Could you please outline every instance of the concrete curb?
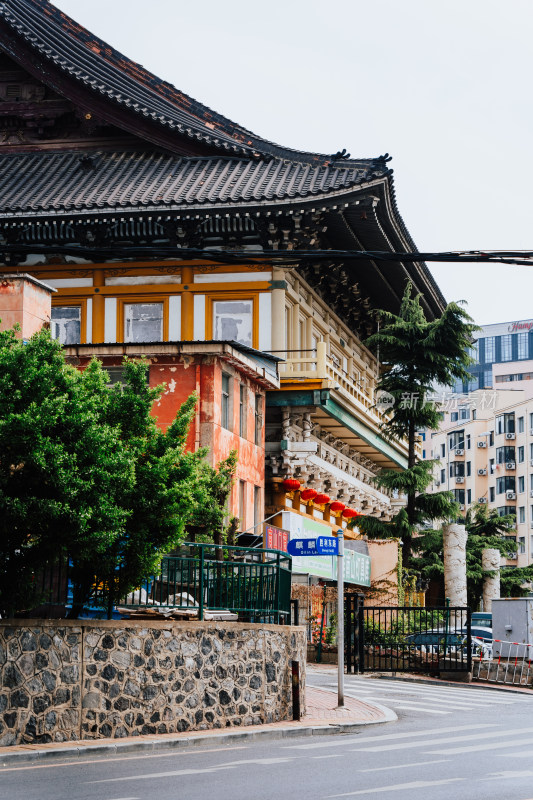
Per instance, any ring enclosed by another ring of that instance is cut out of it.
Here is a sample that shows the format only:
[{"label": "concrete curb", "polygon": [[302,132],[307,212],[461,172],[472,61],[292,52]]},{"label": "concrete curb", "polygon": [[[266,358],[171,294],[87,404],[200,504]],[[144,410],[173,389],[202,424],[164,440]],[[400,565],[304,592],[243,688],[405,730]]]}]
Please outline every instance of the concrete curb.
[{"label": "concrete curb", "polygon": [[[367,704],[379,709],[383,715],[381,719],[337,723],[280,727],[273,729],[247,731],[241,730],[214,734],[210,733],[170,739],[124,740],[103,743],[67,745],[63,747],[35,749],[30,751],[0,752],[0,767],[19,765],[27,761],[47,762],[53,760],[82,759],[95,755],[106,755],[119,756],[123,754],[147,753],[165,750],[171,751],[179,749],[195,748],[204,745],[221,745],[244,741],[264,741],[303,737],[347,734],[360,727],[397,721],[397,716],[394,711],[380,704],[373,702]],[[9,751],[9,747],[2,750]]]}]

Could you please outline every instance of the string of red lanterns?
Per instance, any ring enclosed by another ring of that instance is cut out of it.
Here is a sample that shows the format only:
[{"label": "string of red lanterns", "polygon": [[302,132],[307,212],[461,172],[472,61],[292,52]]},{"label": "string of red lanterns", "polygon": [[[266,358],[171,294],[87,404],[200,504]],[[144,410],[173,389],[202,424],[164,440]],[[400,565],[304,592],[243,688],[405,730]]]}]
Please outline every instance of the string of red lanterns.
[{"label": "string of red lanterns", "polygon": [[352,508],[348,508],[345,504],[335,499],[332,503],[330,496],[324,493],[320,493],[311,487],[300,490],[301,484],[299,480],[294,478],[288,478],[283,480],[283,487],[286,492],[299,491],[301,499],[305,502],[313,501],[315,505],[323,505],[330,504],[330,511],[334,514],[341,513],[342,518],[346,520],[356,519],[361,513]]}]

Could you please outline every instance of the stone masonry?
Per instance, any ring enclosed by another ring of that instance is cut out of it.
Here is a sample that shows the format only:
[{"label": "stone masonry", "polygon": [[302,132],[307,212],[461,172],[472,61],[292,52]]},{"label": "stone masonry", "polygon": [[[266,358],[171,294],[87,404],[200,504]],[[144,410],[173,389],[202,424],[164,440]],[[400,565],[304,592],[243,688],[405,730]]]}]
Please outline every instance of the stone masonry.
[{"label": "stone masonry", "polygon": [[0,620],[0,745],[134,736],[257,724],[292,719],[291,661],[299,662],[302,700],[305,696],[305,633],[304,628],[238,623],[66,620]]}]

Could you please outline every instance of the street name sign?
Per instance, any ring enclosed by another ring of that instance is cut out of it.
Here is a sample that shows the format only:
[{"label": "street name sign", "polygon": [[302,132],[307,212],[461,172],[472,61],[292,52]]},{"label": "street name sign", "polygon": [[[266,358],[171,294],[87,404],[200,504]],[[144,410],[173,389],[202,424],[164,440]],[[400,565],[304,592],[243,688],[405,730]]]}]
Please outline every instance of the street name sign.
[{"label": "street name sign", "polygon": [[329,555],[338,555],[338,540],[334,537],[324,537],[320,536],[312,539],[294,539],[289,541],[287,547],[288,553],[292,556],[306,556]]}]

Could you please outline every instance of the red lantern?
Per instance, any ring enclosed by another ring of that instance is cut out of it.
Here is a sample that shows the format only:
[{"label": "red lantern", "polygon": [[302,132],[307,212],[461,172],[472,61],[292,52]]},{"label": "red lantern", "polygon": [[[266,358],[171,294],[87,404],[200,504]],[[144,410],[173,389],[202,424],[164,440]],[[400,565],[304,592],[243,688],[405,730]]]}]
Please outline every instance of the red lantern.
[{"label": "red lantern", "polygon": [[345,508],[342,513],[343,518],[346,519],[353,519],[361,515],[359,513],[354,509],[349,508]]},{"label": "red lantern", "polygon": [[345,504],[340,501],[336,500],[337,501],[333,501],[330,505],[330,511],[333,513],[337,513],[342,511],[346,508]]},{"label": "red lantern", "polygon": [[299,490],[300,486],[300,481],[294,478],[288,478],[283,481],[283,487],[287,492]]},{"label": "red lantern", "polygon": [[316,490],[311,488],[307,488],[302,491],[300,496],[302,500],[306,501],[307,502],[314,499],[317,495],[317,491]]},{"label": "red lantern", "polygon": [[314,503],[317,505],[324,505],[330,502],[330,496],[324,493],[318,493],[314,499]]}]

